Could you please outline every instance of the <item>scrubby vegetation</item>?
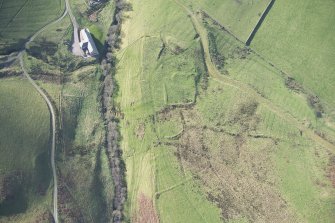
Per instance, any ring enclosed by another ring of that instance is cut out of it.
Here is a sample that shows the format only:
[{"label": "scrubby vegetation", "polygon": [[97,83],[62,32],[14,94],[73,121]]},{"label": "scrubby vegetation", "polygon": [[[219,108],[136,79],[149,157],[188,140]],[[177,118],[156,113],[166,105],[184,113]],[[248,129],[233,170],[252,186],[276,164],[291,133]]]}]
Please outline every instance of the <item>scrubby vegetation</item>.
[{"label": "scrubby vegetation", "polygon": [[[207,31],[210,58],[205,65],[204,46],[200,49],[199,38],[207,38],[202,35],[195,35],[190,18],[182,17],[183,9],[178,2],[150,2],[150,7],[145,7],[150,1],[145,1],[140,4],[133,4],[133,12],[129,13],[129,23],[124,27],[126,43],[118,54],[116,77],[120,93],[116,97],[125,117],[120,120],[123,153],[127,169],[128,199],[126,210],[134,219],[141,219],[145,216],[155,216],[155,210],[151,210],[149,214],[143,211],[140,204],[144,194],[152,199],[161,222],[221,222],[286,222],[315,221],[328,222],[335,217],[331,211],[334,191],[325,171],[328,167],[328,159],[332,153],[324,145],[331,142],[332,134],[328,133],[327,143],[319,144],[304,131],[314,134],[317,129],[324,131],[326,127],[316,120],[319,115],[310,101],[314,94],[252,48],[246,47],[243,41],[243,33],[238,31],[241,26],[229,27],[229,22],[215,20],[214,8],[196,14],[196,18]],[[249,18],[257,18],[255,11],[263,12],[264,9],[255,3],[255,7],[242,16],[240,24],[245,24]],[[208,72],[213,72],[213,67],[208,67],[211,61],[223,73],[218,77]],[[192,10],[201,4],[188,1],[184,6]],[[176,53],[170,44],[181,46],[182,50]],[[221,15],[230,16],[233,11],[228,8]],[[230,0],[221,5],[236,4]],[[305,164],[315,171],[304,169]],[[295,123],[304,123],[304,129]],[[323,212],[314,213],[315,208]]]},{"label": "scrubby vegetation", "polygon": [[113,102],[113,98],[116,94],[118,90],[114,79],[115,71],[115,65],[116,59],[114,55],[116,49],[118,49],[120,44],[121,39],[120,35],[123,17],[123,13],[131,9],[130,5],[123,0],[117,0],[115,10],[114,19],[109,30],[107,41],[106,43],[107,47],[107,52],[101,63],[101,68],[103,72],[103,80],[101,96],[101,104],[105,122],[106,130],[106,150],[108,155],[111,173],[114,183],[114,194],[113,205],[112,222],[122,222],[124,216],[123,214],[124,204],[127,198],[127,187],[125,177],[126,168],[122,156],[122,150],[119,144],[120,138],[119,127],[118,125],[120,116],[120,112]]}]

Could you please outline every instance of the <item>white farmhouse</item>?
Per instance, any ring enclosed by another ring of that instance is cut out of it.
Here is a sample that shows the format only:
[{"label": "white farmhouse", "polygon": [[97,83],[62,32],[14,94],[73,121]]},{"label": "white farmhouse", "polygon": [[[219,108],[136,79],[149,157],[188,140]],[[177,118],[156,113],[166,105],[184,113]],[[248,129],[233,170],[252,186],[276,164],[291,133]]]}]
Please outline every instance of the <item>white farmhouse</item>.
[{"label": "white farmhouse", "polygon": [[88,29],[87,28],[80,30],[80,43],[79,43],[81,48],[85,54],[86,57],[93,57],[98,55],[99,53],[96,47],[93,39]]}]

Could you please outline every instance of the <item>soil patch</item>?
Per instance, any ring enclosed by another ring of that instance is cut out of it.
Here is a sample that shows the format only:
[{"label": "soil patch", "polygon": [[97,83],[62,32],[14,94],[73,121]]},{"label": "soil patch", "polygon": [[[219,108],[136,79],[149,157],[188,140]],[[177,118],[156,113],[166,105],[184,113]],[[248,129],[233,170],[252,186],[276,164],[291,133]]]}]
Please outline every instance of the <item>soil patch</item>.
[{"label": "soil patch", "polygon": [[147,196],[142,193],[141,193],[138,200],[140,209],[136,216],[134,217],[133,222],[138,223],[158,223],[159,221],[157,213],[152,200]]},{"label": "soil patch", "polygon": [[136,133],[136,137],[142,140],[145,134],[145,125],[146,124],[142,123],[138,126]]},{"label": "soil patch", "polygon": [[329,178],[331,181],[333,187],[335,188],[335,156],[333,156],[330,158],[329,167]]}]

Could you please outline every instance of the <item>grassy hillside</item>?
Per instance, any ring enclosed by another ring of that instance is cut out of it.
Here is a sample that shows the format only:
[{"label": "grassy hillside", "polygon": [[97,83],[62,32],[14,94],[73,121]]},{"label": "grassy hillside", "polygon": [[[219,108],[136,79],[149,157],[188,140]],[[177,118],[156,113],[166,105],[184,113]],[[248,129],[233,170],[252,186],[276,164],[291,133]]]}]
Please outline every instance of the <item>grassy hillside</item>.
[{"label": "grassy hillside", "polygon": [[[331,222],[334,218],[334,190],[331,180],[334,151],[334,145],[315,134],[328,128],[308,103],[309,94],[299,89],[300,85],[283,74],[268,61],[212,22],[221,15],[231,18],[231,31],[241,38],[252,30],[257,13],[265,5],[265,1],[257,1],[250,9],[246,2],[230,1],[214,4],[187,1],[188,12],[179,1],[148,1],[132,2],[133,9],[124,26],[123,48],[119,51],[116,78],[119,88],[116,103],[122,112],[121,127],[123,155],[126,163],[128,190],[127,217],[136,222],[146,219],[165,222]],[[202,17],[199,13],[191,19],[186,15],[199,9],[207,11],[209,17]],[[244,16],[232,16],[237,9]],[[335,140],[330,129],[328,139]],[[240,23],[233,21],[237,17],[241,19]]]},{"label": "grassy hillside", "polygon": [[8,1],[2,0],[0,3],[0,53],[3,54],[11,52],[20,49],[26,40],[38,30],[62,14],[64,10],[64,2],[60,0],[18,0]]},{"label": "grassy hillside", "polygon": [[[326,147],[323,148],[319,145],[315,145],[307,138],[303,138],[304,133],[298,138],[298,129],[291,123],[282,123],[285,121],[278,122],[278,117],[264,107],[260,107],[257,111],[260,119],[255,132],[249,136],[261,135],[264,139],[269,137],[263,137],[266,135],[273,139],[278,140],[273,147],[278,148],[277,152],[269,151],[275,165],[274,169],[268,167],[267,171],[276,173],[276,178],[280,179],[279,188],[283,196],[296,214],[295,215],[300,217],[309,222],[330,222],[334,217],[332,213],[333,206],[332,204],[334,191],[330,181],[323,176],[328,173],[323,170],[328,168],[330,161],[335,154]],[[218,54],[225,58],[223,73],[239,81],[246,83],[262,95],[271,100],[274,106],[284,109],[285,113],[291,114],[302,123],[308,123],[309,128],[321,129],[326,127],[321,123],[316,121],[315,113],[308,104],[306,95],[301,92],[290,89],[280,71],[274,68],[265,60],[246,48],[232,36],[216,27],[208,21],[207,29],[214,37],[211,41],[215,41],[218,48],[216,54],[212,54],[212,59]],[[323,210],[323,212],[314,213],[314,209]],[[262,140],[258,139],[257,147],[261,145]],[[312,171],[303,168],[307,164]],[[236,105],[231,105],[227,107],[233,107]]]},{"label": "grassy hillside", "polygon": [[200,49],[197,40],[193,40],[195,33],[189,20],[180,7],[172,1],[145,1],[132,4],[133,12],[129,13],[130,18],[124,27],[125,36],[123,40],[124,48],[119,52],[116,78],[120,89],[116,101],[125,117],[121,121],[122,147],[127,170],[128,197],[127,212],[128,218],[135,222],[147,221],[152,218],[154,222],[159,218],[161,222],[195,222],[199,221],[220,222],[219,210],[212,204],[206,200],[206,195],[197,181],[193,181],[192,172],[182,169],[174,154],[178,151],[173,146],[165,145],[159,142],[168,136],[172,136],[182,130],[179,125],[175,125],[175,122],[165,124],[159,120],[159,115],[165,107],[190,105],[194,103],[196,91],[196,80],[198,76],[196,66],[199,61],[195,59],[194,55],[199,53]]},{"label": "grassy hillside", "polygon": [[[1,125],[0,132],[0,147],[1,151],[0,162],[0,186],[1,190],[0,211],[0,222],[8,222],[11,218],[6,217],[15,214],[17,219],[21,219],[22,222],[28,222],[32,216],[36,219],[40,219],[44,215],[49,216],[49,204],[51,196],[49,189],[51,182],[51,170],[49,162],[50,151],[49,150],[49,134],[50,120],[48,109],[42,98],[27,81],[18,78],[0,79],[0,102],[0,121]],[[23,214],[26,214],[27,220],[23,221]]]},{"label": "grassy hillside", "polygon": [[[335,131],[332,119],[333,102],[331,73],[332,43],[330,23],[332,3],[321,5],[309,1],[285,2],[277,0],[249,49],[244,43],[269,1],[265,0],[244,1],[230,0],[219,1],[161,0],[131,1],[132,10],[122,17],[121,48],[115,52],[115,66],[112,72],[114,88],[110,116],[118,120],[112,123],[120,127],[122,154],[126,167],[127,197],[125,211],[125,222],[209,222],[245,223],[250,222],[334,222],[335,216]],[[64,19],[46,30],[28,46],[24,59],[28,72],[49,95],[58,111],[57,160],[59,216],[62,222],[108,222],[118,213],[112,213],[115,205],[114,182],[111,175],[111,166],[120,160],[110,157],[105,147],[106,127],[102,117],[101,92],[102,68],[98,65],[99,60],[74,57],[70,51],[72,28],[69,18]],[[46,104],[27,82],[18,78],[0,79],[0,222],[50,222],[51,179],[49,165],[49,115]],[[88,8],[87,1],[74,0],[71,4],[80,26],[89,27],[101,48],[106,38],[115,6],[112,1],[95,11]],[[21,30],[21,23],[14,21],[37,0],[8,3],[0,0],[0,13],[4,7],[13,14],[18,11],[6,29]],[[59,12],[63,5],[55,1],[33,18],[46,22]],[[44,24],[28,25],[31,20],[27,18],[27,25],[33,28],[15,36],[29,35]],[[317,85],[316,73],[323,77],[321,86]],[[117,132],[106,134],[116,139]],[[16,38],[13,42],[20,43]]]},{"label": "grassy hillside", "polygon": [[335,97],[333,93],[334,89],[335,79],[334,75],[335,69],[333,63],[335,55],[335,29],[332,24],[335,18],[333,12],[335,8],[335,1],[327,0],[322,2],[308,1],[294,1],[289,4],[285,1],[277,0],[274,5],[256,36],[252,45],[255,49],[294,78],[308,90],[314,92],[322,101],[328,112],[333,112],[330,114],[334,122]]}]

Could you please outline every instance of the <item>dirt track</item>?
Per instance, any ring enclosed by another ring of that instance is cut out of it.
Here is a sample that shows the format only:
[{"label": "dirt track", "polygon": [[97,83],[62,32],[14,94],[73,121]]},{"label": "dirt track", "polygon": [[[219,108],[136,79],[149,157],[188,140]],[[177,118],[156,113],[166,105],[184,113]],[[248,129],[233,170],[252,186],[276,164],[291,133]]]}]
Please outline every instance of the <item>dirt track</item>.
[{"label": "dirt track", "polygon": [[[54,185],[53,192],[53,213],[54,223],[58,223],[58,199],[57,201],[58,194],[58,190],[57,177],[55,161],[55,148],[56,122],[56,118],[55,111],[53,105],[48,97],[43,91],[30,76],[26,70],[24,66],[23,55],[25,52],[25,50],[23,50],[18,54],[18,58],[20,62],[20,64],[24,74],[32,85],[36,89],[46,102],[50,112],[52,120],[52,131],[51,162],[53,178]],[[27,45],[33,41],[38,35],[50,26],[61,21],[68,13],[67,8],[62,15],[57,19],[52,22],[49,23],[36,32],[26,43],[25,45],[27,48]]]},{"label": "dirt track", "polygon": [[52,121],[52,138],[51,157],[51,161],[53,177],[54,184],[53,199],[53,215],[55,223],[58,223],[58,210],[57,195],[58,191],[57,184],[57,178],[55,162],[55,143],[56,125],[56,121],[55,112],[53,106],[51,102],[47,96],[43,91],[35,82],[29,75],[24,66],[23,57],[23,52],[24,54],[23,50],[19,55],[20,64],[24,74],[33,86],[39,93],[43,98],[47,104],[51,115]]}]

